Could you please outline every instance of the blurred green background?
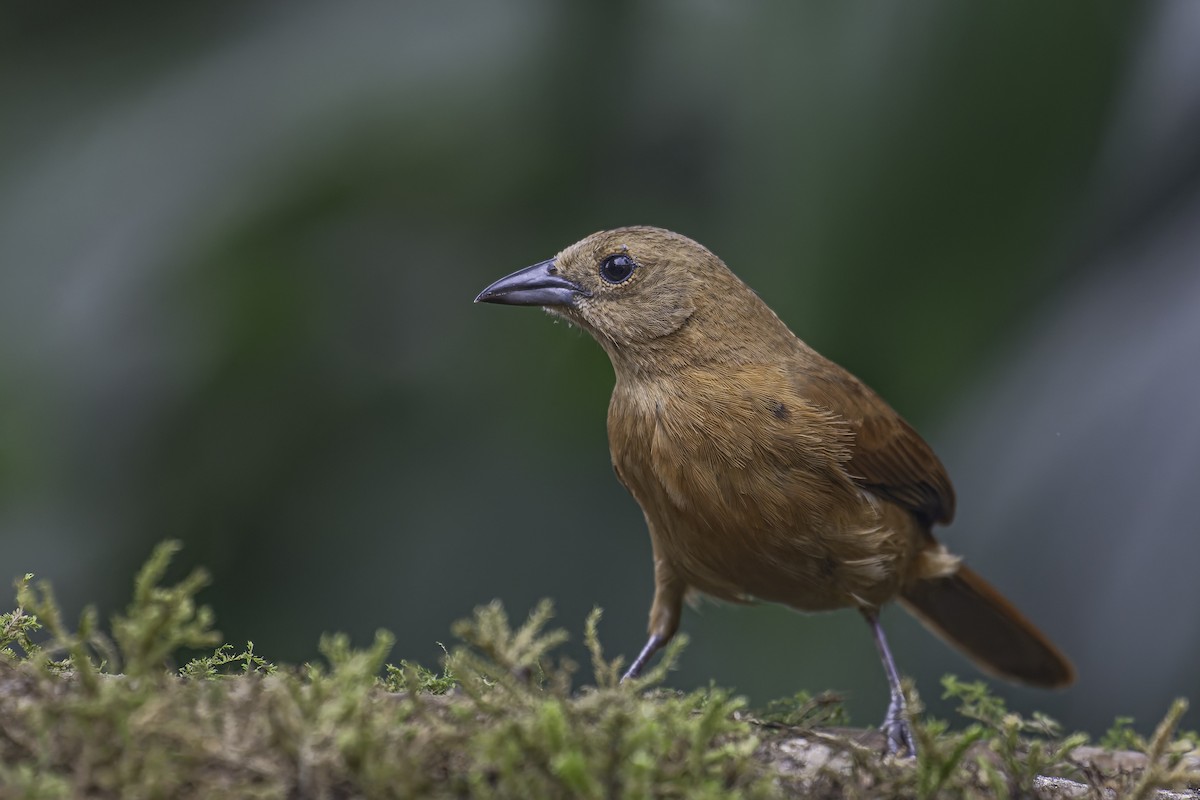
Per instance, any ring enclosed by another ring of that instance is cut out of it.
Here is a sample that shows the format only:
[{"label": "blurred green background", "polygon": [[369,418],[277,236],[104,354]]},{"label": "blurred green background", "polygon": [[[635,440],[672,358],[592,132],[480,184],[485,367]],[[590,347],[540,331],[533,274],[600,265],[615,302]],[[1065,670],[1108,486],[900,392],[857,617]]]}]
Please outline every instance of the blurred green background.
[{"label": "blurred green background", "polygon": [[[1196,695],[1198,530],[1189,503],[1200,483],[1196,257],[1197,163],[1196,14],[1186,2],[962,4],[467,1],[298,3],[4,3],[0,19],[0,574],[50,577],[72,612],[92,600],[107,614],[124,603],[133,572],[159,539],[182,538],[185,563],[207,565],[216,581],[206,593],[225,636],[281,661],[312,659],[321,632],[344,629],[362,643],[380,626],[398,634],[396,657],[435,663],[451,622],[496,597],[517,617],[549,595],[573,632],[593,605],[604,606],[606,645],[631,656],[641,647],[653,581],[641,513],[611,475],[604,423],[612,370],[594,342],[536,312],[471,305],[481,287],[602,227],[652,223],[691,235],[721,255],[802,337],[874,386],[934,443],[959,487],[960,521],[942,536],[1035,617],[1079,661],[1081,684],[1058,696],[1002,688],[1019,707],[1048,709],[1071,726],[1101,730],[1118,714],[1134,714],[1144,730],[1177,694]],[[707,605],[684,617],[691,642],[674,685],[732,684],[759,704],[802,688],[844,690],[857,723],[881,718],[887,694],[867,629],[852,611],[806,618],[780,608]],[[901,666],[933,700],[942,672],[978,673],[896,610],[886,614]]]}]

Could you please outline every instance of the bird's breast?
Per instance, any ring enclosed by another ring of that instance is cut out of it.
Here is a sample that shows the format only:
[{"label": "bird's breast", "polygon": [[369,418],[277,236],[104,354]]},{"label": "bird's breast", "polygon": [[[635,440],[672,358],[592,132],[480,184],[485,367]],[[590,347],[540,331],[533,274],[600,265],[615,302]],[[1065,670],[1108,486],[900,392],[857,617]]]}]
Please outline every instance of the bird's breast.
[{"label": "bird's breast", "polygon": [[608,426],[614,470],[644,510],[657,557],[666,560],[691,587],[726,600],[765,599],[810,611],[881,602],[897,592],[899,568],[913,550],[905,519],[858,488],[846,474],[847,428],[809,404],[768,370],[736,370],[721,374],[698,373],[670,381],[617,384],[609,411]]}]

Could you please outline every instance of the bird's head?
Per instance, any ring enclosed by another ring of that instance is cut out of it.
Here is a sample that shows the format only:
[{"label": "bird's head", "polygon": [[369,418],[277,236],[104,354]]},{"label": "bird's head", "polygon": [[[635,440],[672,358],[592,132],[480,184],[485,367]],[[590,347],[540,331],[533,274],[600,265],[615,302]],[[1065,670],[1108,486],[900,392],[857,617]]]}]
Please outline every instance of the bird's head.
[{"label": "bird's head", "polygon": [[588,331],[608,352],[618,370],[625,364],[643,366],[649,358],[660,359],[668,352],[676,354],[698,335],[708,339],[728,328],[748,311],[767,308],[730,272],[716,255],[690,238],[659,228],[640,226],[597,232],[568,247],[552,258],[506,276],[487,287],[476,297],[476,302],[540,306]]},{"label": "bird's head", "polygon": [[662,229],[647,227],[630,227],[595,233],[561,251],[554,257],[500,279],[481,292],[475,301],[539,306],[588,330],[602,343],[610,342],[620,347],[634,346],[670,335],[683,326],[695,310],[696,279],[706,260],[717,260],[708,250],[687,238]]}]

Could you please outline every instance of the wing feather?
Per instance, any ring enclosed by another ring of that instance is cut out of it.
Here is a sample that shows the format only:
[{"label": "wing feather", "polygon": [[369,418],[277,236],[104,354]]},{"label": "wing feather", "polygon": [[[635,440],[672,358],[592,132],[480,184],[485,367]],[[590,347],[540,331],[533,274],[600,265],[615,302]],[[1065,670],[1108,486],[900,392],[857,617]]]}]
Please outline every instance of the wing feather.
[{"label": "wing feather", "polygon": [[928,523],[950,523],[955,513],[955,494],[946,470],[931,448],[911,426],[881,398],[850,373],[813,352],[808,352],[821,362],[814,369],[812,364],[803,364],[795,370],[799,391],[813,403],[838,415],[850,424],[856,435],[851,456],[846,468],[852,479],[864,489],[910,510]]}]

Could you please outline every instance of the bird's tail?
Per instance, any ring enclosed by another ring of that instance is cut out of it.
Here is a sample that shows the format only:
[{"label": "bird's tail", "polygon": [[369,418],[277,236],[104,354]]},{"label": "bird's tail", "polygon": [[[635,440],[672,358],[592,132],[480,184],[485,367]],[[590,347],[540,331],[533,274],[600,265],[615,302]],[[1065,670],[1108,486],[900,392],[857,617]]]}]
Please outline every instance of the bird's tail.
[{"label": "bird's tail", "polygon": [[1038,687],[1051,688],[1063,687],[1073,682],[1075,675],[1074,667],[1053,644],[1007,600],[981,577],[964,565],[950,576],[917,581],[903,592],[900,599],[904,606],[929,628],[965,653],[983,670],[999,677]]}]

